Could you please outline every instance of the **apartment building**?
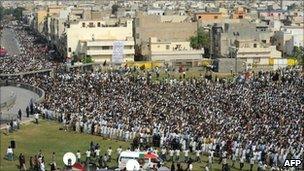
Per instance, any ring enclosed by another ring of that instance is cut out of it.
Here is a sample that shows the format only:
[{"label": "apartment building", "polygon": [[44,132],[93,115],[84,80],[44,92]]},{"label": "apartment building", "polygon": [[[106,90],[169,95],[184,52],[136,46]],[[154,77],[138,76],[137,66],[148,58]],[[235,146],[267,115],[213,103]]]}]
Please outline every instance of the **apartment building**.
[{"label": "apartment building", "polygon": [[197,26],[197,22],[190,21],[189,17],[181,16],[183,17],[177,17],[174,15],[161,16],[155,15],[149,15],[145,13],[139,12],[134,20],[134,34],[136,46],[135,45],[136,50],[136,54],[143,57],[140,59],[147,60],[151,60],[149,42],[150,44],[150,38],[157,37],[158,41],[165,42],[182,42],[189,41],[190,37],[196,34]]},{"label": "apartment building", "polygon": [[304,31],[304,26],[283,26],[280,31],[276,32],[273,38],[273,44],[275,44],[276,45],[278,50],[282,51],[283,53],[288,55],[292,55],[293,53],[294,46],[299,46],[297,47],[304,46],[304,34],[303,29]]},{"label": "apartment building", "polygon": [[[264,44],[253,39],[252,40],[246,39],[248,40],[236,40],[237,53],[236,55],[237,59],[241,59],[241,60],[245,61],[246,64],[251,65],[268,65],[270,59],[277,59],[282,57],[282,53],[280,51],[276,50],[276,48],[277,47]],[[235,47],[232,46],[229,48],[230,54],[233,54],[235,50]],[[234,56],[229,56],[232,57],[236,57]]]},{"label": "apartment building", "polygon": [[115,51],[115,44],[120,43],[122,46],[122,52],[123,57],[122,62],[134,60],[134,44],[133,31],[132,22],[133,21],[129,20],[124,23],[120,23],[118,22],[114,25],[110,25],[105,21],[93,21],[81,20],[74,23],[70,23],[69,27],[66,32],[67,36],[67,57],[72,59],[73,55],[82,56],[90,55],[95,62],[100,63],[105,61],[112,62],[112,58]]},{"label": "apartment building", "polygon": [[212,26],[212,50],[215,58],[216,57],[227,57],[229,54],[229,47],[235,45],[235,41],[238,40],[253,40],[258,42],[259,43],[270,45],[270,39],[272,35],[272,31],[269,30],[268,26],[259,24],[260,23],[253,23],[245,19],[241,21],[243,22],[237,23],[228,23],[220,24],[222,23],[217,23]]},{"label": "apartment building", "polygon": [[151,60],[154,61],[163,61],[184,60],[201,60],[204,53],[204,49],[198,50],[191,48],[190,43],[189,41],[171,41],[167,42],[161,41],[156,37],[150,37],[149,42],[149,55]]}]

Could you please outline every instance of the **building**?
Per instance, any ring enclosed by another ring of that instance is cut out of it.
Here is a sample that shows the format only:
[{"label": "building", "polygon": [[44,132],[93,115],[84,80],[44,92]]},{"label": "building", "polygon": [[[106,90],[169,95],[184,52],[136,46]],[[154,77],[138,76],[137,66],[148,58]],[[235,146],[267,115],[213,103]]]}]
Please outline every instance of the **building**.
[{"label": "building", "polygon": [[47,17],[48,13],[46,9],[40,9],[36,11],[34,15],[34,29],[40,33],[42,33],[45,27],[45,20]]},{"label": "building", "polygon": [[259,24],[260,23],[253,23],[245,19],[244,19],[239,23],[229,23],[217,24],[217,23],[212,26],[212,50],[214,57],[225,57],[229,56],[229,47],[231,46],[235,46],[235,41],[238,40],[244,41],[249,40],[253,40],[259,43],[264,43],[262,44],[270,45],[270,39],[272,35],[272,31],[269,30],[268,26]]},{"label": "building", "polygon": [[197,22],[190,21],[189,17],[184,16],[176,18],[174,14],[171,18],[168,16],[149,15],[139,12],[136,17],[134,21],[134,30],[135,28],[134,34],[136,46],[136,52],[137,56],[141,56],[141,60],[150,60],[150,48],[149,42],[151,37],[157,37],[158,40],[162,42],[182,42],[189,41],[190,37],[196,34],[197,26]]},{"label": "building", "polygon": [[[250,40],[249,39],[245,40],[236,40],[236,47],[238,47],[237,53],[236,55],[237,58],[243,60],[246,64],[247,65],[268,65],[269,63],[269,59],[277,58],[281,58],[282,57],[282,53],[280,51],[276,50],[276,47],[267,45],[254,40],[255,39]],[[229,48],[230,52],[230,54],[233,54],[235,49],[234,48],[233,46]],[[234,57],[236,56],[231,55],[229,56]]]},{"label": "building", "polygon": [[292,55],[293,53],[294,46],[299,46],[297,47],[304,46],[303,40],[304,34],[303,29],[304,31],[304,26],[283,26],[280,31],[276,32],[272,40],[273,40],[273,44],[277,46],[277,49],[288,55]]},{"label": "building", "polygon": [[160,41],[159,39],[155,37],[151,37],[149,40],[149,55],[151,60],[154,61],[163,61],[184,60],[201,60],[204,53],[204,50],[197,50],[190,47],[190,43],[189,41],[185,41],[173,42],[174,41],[166,42]]},{"label": "building", "polygon": [[[218,12],[203,12],[199,13],[196,13],[195,15],[195,19],[198,21],[204,22],[208,22],[213,21],[211,22],[221,21],[225,18],[223,14],[224,13]],[[217,21],[214,21],[215,20]]]},{"label": "building", "polygon": [[123,54],[123,61],[134,61],[134,43],[133,32],[132,21],[129,20],[124,23],[117,22],[116,25],[108,25],[106,21],[78,21],[74,23],[70,23],[69,27],[68,27],[66,32],[67,36],[67,57],[72,59],[73,55],[82,56],[90,55],[95,62],[105,62],[103,61],[112,62],[113,46],[117,41],[122,41],[124,45]]}]

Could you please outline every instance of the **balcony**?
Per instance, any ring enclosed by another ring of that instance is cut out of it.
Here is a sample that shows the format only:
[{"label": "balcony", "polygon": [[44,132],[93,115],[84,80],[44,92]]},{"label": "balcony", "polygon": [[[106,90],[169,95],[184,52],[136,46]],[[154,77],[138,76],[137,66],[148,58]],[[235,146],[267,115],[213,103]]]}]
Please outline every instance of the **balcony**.
[{"label": "balcony", "polygon": [[188,50],[180,50],[182,51],[175,50],[177,51],[152,51],[151,54],[154,55],[197,55],[202,54],[200,55],[204,54],[204,50],[192,50],[186,51]]},{"label": "balcony", "polygon": [[[114,44],[115,40],[96,40],[94,41],[87,41],[87,47],[93,47],[108,46],[113,46],[113,42]],[[124,45],[127,46],[134,46],[134,41],[124,41]]]},{"label": "balcony", "polygon": [[[113,49],[106,50],[102,50],[100,49],[98,50],[87,50],[87,55],[92,55],[90,56],[99,55],[112,55],[113,53]],[[135,53],[134,50],[135,49],[124,49],[123,54],[128,55],[133,55]]]}]

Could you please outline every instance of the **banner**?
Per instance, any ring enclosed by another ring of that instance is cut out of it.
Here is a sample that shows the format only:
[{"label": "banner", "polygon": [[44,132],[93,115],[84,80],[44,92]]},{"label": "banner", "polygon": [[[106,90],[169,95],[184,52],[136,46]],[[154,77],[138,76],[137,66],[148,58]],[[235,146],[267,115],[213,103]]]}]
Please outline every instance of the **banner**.
[{"label": "banner", "polygon": [[117,64],[121,64],[123,62],[124,52],[123,53],[124,49],[124,41],[115,41],[113,44],[113,50],[112,59],[112,63]]}]

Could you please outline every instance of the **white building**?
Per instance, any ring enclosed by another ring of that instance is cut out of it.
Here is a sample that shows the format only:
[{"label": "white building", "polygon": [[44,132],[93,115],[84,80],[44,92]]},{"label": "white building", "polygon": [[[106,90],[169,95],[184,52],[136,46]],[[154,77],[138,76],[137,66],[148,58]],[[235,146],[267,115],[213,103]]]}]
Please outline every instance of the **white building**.
[{"label": "white building", "polygon": [[124,45],[123,50],[123,61],[134,61],[134,39],[132,36],[132,22],[133,21],[129,20],[124,23],[118,23],[115,25],[109,25],[104,21],[81,21],[69,24],[71,25],[67,29],[67,55],[70,59],[74,54],[82,56],[90,55],[95,62],[102,62],[106,61],[108,62],[112,61],[113,45],[118,41],[122,41]]},{"label": "white building", "polygon": [[289,55],[292,55],[294,47],[295,46],[304,46],[303,43],[303,39],[304,33],[303,31],[304,27],[302,26],[285,26],[281,28],[281,30],[276,33],[274,37],[274,42],[277,46],[278,50],[280,50]]}]

